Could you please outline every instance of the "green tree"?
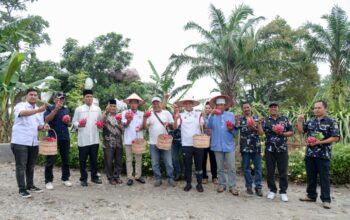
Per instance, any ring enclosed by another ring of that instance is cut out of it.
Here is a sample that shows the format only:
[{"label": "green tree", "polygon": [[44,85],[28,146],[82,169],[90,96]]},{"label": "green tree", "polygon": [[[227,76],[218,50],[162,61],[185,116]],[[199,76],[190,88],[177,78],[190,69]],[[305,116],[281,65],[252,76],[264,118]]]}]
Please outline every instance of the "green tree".
[{"label": "green tree", "polygon": [[304,26],[309,30],[309,34],[305,36],[306,44],[312,58],[316,61],[328,62],[330,66],[330,71],[332,83],[331,86],[331,95],[330,100],[334,109],[340,109],[345,103],[349,90],[349,80],[350,56],[350,23],[345,11],[336,4],[331,10],[330,14],[323,15],[321,18],[326,22],[327,26],[325,27],[318,24],[308,23]]}]

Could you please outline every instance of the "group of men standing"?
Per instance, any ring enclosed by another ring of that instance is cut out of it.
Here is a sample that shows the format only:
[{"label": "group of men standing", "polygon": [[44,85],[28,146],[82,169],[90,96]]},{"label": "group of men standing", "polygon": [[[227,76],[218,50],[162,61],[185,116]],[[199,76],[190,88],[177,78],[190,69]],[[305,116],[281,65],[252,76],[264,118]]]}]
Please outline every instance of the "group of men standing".
[{"label": "group of men standing", "polygon": [[[56,93],[53,106],[37,106],[38,95],[36,90],[28,89],[25,102],[17,103],[15,109],[15,118],[11,143],[16,162],[16,176],[20,195],[27,198],[31,196],[29,191],[42,192],[33,184],[34,167],[38,153],[38,130],[49,131],[48,136],[57,138],[57,142],[62,161],[62,181],[65,186],[70,187],[69,156],[70,140],[68,128],[71,124],[77,130],[80,172],[80,184],[85,187],[89,184],[86,163],[89,157],[92,183],[102,184],[97,168],[97,159],[100,140],[99,131],[102,131],[105,170],[109,183],[113,185],[124,183],[121,179],[123,145],[125,151],[126,159],[127,185],[131,186],[136,181],[144,185],[145,181],[142,175],[142,154],[133,154],[132,149],[133,140],[144,138],[144,130],[148,130],[154,180],[154,186],[158,187],[163,183],[160,168],[160,156],[162,155],[169,185],[174,187],[183,174],[182,169],[184,165],[185,192],[191,191],[192,185],[192,161],[195,165],[196,189],[199,193],[204,191],[203,184],[208,184],[207,165],[208,154],[210,159],[212,182],[217,185],[217,192],[221,193],[227,190],[238,197],[239,191],[236,185],[235,150],[235,135],[240,134],[240,150],[242,157],[242,169],[244,173],[246,192],[254,195],[251,162],[254,166],[254,183],[256,196],[263,196],[262,187],[262,153],[260,136],[265,135],[265,147],[264,154],[267,172],[268,199],[274,199],[277,192],[275,181],[275,170],[277,165],[279,177],[279,193],[282,201],[287,202],[288,174],[288,148],[287,141],[293,134],[293,128],[288,118],[279,114],[279,103],[271,102],[268,106],[268,116],[264,118],[253,114],[251,103],[247,102],[241,104],[243,115],[235,114],[229,111],[233,104],[231,97],[221,95],[215,97],[205,104],[204,114],[194,109],[200,103],[192,98],[185,98],[175,103],[173,114],[167,110],[159,97],[152,98],[152,113],[146,114],[138,109],[144,102],[136,93],[125,99],[130,109],[123,111],[120,117],[117,113],[117,105],[114,99],[108,101],[106,109],[102,112],[98,106],[93,104],[93,90],[83,90],[84,104],[76,108],[72,120],[62,120],[70,112],[64,105],[65,97],[62,92]],[[303,114],[298,117],[296,128],[301,133],[306,133],[308,137],[318,132],[323,134],[324,138],[307,145],[305,162],[308,182],[307,195],[299,200],[313,202],[317,200],[317,175],[320,175],[321,191],[321,199],[325,208],[330,208],[330,191],[329,170],[331,155],[331,144],[339,139],[339,131],[335,120],[327,117],[327,104],[323,101],[317,101],[314,108],[315,117],[305,123]],[[53,190],[53,167],[55,156],[47,156],[45,170],[46,189]],[[211,137],[210,148],[196,148],[193,143],[193,135],[204,133]],[[157,145],[158,135],[170,133],[173,137],[173,144],[170,150],[160,149]],[[132,164],[135,158],[135,170]]]}]

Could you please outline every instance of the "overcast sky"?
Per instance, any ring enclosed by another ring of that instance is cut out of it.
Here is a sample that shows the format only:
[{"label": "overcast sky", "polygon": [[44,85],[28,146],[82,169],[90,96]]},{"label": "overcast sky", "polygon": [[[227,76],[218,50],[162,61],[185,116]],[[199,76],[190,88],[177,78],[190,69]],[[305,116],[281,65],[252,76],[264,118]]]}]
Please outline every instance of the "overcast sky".
[{"label": "overcast sky", "polygon": [[[243,1],[217,0],[213,1],[203,0],[112,0],[40,0],[28,5],[28,13],[41,16],[50,23],[50,27],[46,30],[51,39],[51,45],[44,45],[37,49],[38,57],[43,60],[60,61],[62,49],[66,39],[70,37],[78,40],[81,45],[86,45],[98,36],[110,32],[116,32],[131,40],[129,51],[134,54],[130,67],[137,69],[143,81],[149,81],[150,69],[146,60],[151,60],[158,71],[162,72],[169,62],[168,58],[174,53],[180,54],[186,46],[201,39],[195,31],[183,31],[184,25],[189,21],[193,21],[207,28],[209,24],[209,6],[212,1],[217,8],[222,9],[227,17],[234,8],[243,2],[253,8],[256,16],[264,16],[267,20],[260,24],[265,24],[273,19],[278,15],[285,19],[294,29],[308,21],[321,24],[321,15],[329,13],[334,4],[341,6],[350,16],[350,0],[333,1],[329,0],[249,0]],[[205,98],[211,96],[209,92],[215,85],[209,77],[197,82],[189,94],[197,98]],[[186,68],[176,76],[177,86],[186,83]],[[322,76],[328,74],[329,70],[327,63],[319,66],[319,71]]]}]

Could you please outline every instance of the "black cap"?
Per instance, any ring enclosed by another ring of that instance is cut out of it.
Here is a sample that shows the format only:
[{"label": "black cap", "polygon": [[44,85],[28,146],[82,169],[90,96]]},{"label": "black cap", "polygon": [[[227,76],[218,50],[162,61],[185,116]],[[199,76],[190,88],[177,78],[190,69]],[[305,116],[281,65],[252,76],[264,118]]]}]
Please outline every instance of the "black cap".
[{"label": "black cap", "polygon": [[57,92],[55,95],[56,98],[65,98],[65,94],[62,92]]},{"label": "black cap", "polygon": [[116,105],[116,100],[115,99],[111,99],[107,102],[110,104],[112,104]]},{"label": "black cap", "polygon": [[279,103],[276,101],[271,101],[268,106],[268,107],[275,106],[279,106]]},{"label": "black cap", "polygon": [[93,91],[91,90],[85,89],[83,92],[83,96],[88,95],[93,95]]}]

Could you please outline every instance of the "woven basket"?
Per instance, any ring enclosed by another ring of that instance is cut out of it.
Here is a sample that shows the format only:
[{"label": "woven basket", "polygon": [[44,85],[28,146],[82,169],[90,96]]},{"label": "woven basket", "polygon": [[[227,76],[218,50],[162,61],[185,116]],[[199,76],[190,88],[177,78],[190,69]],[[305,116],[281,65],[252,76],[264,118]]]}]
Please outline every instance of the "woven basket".
[{"label": "woven basket", "polygon": [[53,131],[55,135],[56,141],[52,142],[50,142],[44,139],[40,141],[39,142],[39,154],[44,155],[56,155],[57,153],[57,136],[56,132],[52,129],[49,129]]},{"label": "woven basket", "polygon": [[210,136],[201,134],[203,135],[201,135],[197,134],[193,136],[193,146],[196,148],[208,148],[210,145]]},{"label": "woven basket", "polygon": [[170,150],[172,145],[173,137],[171,136],[167,136],[170,138],[165,139],[164,136],[164,134],[160,134],[162,135],[159,135],[157,139],[157,143],[156,145],[158,149],[165,150]]},{"label": "woven basket", "polygon": [[132,141],[132,145],[131,147],[132,153],[137,154],[142,154],[146,153],[146,146],[147,142],[142,138],[137,138]]}]

